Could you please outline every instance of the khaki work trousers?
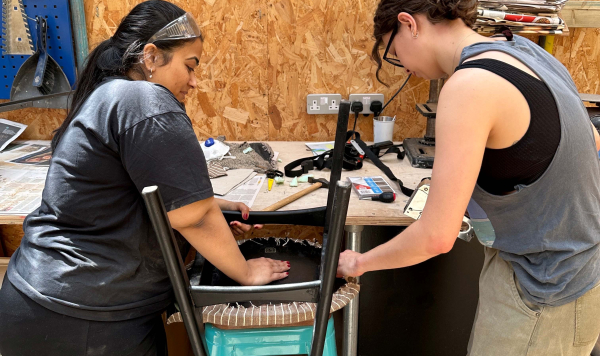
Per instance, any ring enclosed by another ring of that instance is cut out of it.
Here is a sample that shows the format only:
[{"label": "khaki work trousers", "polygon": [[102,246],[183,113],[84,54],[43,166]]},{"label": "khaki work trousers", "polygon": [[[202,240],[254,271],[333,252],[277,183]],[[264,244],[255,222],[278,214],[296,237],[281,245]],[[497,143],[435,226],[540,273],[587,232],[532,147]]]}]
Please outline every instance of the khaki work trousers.
[{"label": "khaki work trousers", "polygon": [[509,263],[500,258],[496,249],[485,247],[485,259],[479,282],[480,297],[468,347],[468,356],[589,356],[600,333],[600,283],[578,299],[559,307],[539,306],[524,301],[512,267]]}]

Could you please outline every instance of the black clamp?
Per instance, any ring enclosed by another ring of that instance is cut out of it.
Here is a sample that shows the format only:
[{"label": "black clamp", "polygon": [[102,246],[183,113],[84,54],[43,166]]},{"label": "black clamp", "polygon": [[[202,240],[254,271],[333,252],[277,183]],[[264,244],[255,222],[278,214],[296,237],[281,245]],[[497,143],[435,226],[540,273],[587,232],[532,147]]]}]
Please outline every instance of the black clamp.
[{"label": "black clamp", "polygon": [[276,177],[283,177],[283,172],[276,170],[270,169],[265,172],[266,176],[268,177],[266,178],[273,179]]},{"label": "black clamp", "polygon": [[301,167],[303,175],[309,173],[307,172],[314,169],[314,160],[306,160],[301,163]]},{"label": "black clamp", "polygon": [[318,159],[319,156],[308,157],[299,159],[289,163],[284,168],[285,176],[290,177],[299,177],[307,173],[311,170],[315,169],[315,159]]}]

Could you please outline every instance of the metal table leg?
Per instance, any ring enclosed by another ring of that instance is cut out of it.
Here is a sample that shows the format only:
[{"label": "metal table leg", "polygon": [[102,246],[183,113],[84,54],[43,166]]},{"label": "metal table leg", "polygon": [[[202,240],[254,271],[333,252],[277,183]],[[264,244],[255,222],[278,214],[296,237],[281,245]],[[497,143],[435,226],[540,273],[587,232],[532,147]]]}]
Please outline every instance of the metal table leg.
[{"label": "metal table leg", "polygon": [[[358,332],[358,324],[359,302],[360,292],[344,309],[344,332],[343,349],[342,356],[357,356]],[[361,236],[364,226],[359,225],[353,226],[347,225],[349,226],[345,226],[346,236],[346,248],[360,253],[361,240]],[[359,283],[361,278],[356,278]]]}]

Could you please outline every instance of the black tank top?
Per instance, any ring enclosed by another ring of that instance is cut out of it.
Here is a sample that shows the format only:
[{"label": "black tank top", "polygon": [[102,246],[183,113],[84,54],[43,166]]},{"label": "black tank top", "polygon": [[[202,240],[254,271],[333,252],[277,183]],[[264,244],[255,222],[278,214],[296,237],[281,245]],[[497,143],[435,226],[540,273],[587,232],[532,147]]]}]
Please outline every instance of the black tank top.
[{"label": "black tank top", "polygon": [[[530,124],[524,136],[512,146],[501,149],[485,149],[481,168],[477,182],[479,186],[490,193],[499,195],[515,190],[517,185],[529,185],[539,178],[549,166],[557,150],[561,136],[561,131],[559,115],[555,100],[547,86],[544,82],[517,68],[504,62],[492,59],[480,59],[463,63],[455,69],[476,68],[484,69],[504,78],[516,87],[526,99],[530,110]],[[508,101],[506,105],[512,105]]]}]

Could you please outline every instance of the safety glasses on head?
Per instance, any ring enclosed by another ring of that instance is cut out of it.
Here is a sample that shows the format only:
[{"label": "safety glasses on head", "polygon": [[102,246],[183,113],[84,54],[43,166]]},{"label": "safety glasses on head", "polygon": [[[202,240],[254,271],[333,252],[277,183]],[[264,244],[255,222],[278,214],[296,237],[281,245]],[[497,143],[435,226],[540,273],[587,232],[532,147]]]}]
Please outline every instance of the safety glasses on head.
[{"label": "safety glasses on head", "polygon": [[392,32],[390,38],[389,38],[387,46],[383,55],[383,59],[387,62],[395,66],[404,68],[399,59],[395,58],[388,57],[388,53],[391,45],[398,31],[398,27],[396,26]]},{"label": "safety glasses on head", "polygon": [[202,36],[201,32],[196,23],[193,17],[190,13],[185,13],[185,14],[172,21],[154,34],[148,41],[147,43],[151,43],[163,40],[176,40],[192,38],[201,38]]}]

